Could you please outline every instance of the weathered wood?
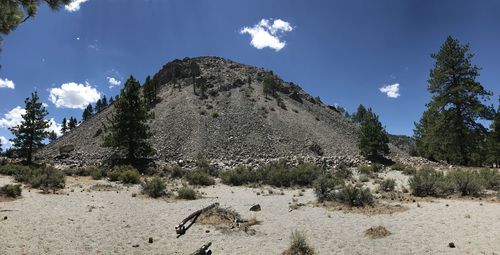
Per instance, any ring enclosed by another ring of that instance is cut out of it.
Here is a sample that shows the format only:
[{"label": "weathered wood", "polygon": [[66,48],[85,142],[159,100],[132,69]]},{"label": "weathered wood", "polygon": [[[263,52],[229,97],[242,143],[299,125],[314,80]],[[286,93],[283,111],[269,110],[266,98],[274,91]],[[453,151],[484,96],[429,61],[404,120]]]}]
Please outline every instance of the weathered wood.
[{"label": "weathered wood", "polygon": [[212,251],[208,248],[210,247],[212,243],[210,242],[204,245],[199,249],[190,255],[211,255],[212,253]]},{"label": "weathered wood", "polygon": [[[219,206],[219,203],[214,203],[206,207],[196,211],[192,213],[187,217],[183,220],[182,219],[181,223],[176,226],[175,227],[176,233],[178,234],[177,238],[181,236],[194,224],[196,220],[199,216],[202,213],[218,206]],[[187,227],[185,226],[190,220],[191,222]]]}]

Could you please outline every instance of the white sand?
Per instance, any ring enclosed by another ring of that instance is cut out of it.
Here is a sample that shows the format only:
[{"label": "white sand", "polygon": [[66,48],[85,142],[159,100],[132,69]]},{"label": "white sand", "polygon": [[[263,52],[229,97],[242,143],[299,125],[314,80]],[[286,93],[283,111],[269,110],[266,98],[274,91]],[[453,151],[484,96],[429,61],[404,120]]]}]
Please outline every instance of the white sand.
[{"label": "white sand", "polygon": [[[297,190],[285,190],[285,195],[256,196],[257,189],[218,185],[202,189],[210,197],[191,201],[174,201],[156,200],[138,196],[134,198],[131,194],[138,191],[138,186],[118,191],[104,191],[80,192],[82,188],[75,188],[73,193],[70,186],[64,190],[70,195],[45,195],[33,190],[29,192],[25,188],[22,198],[11,202],[0,202],[0,254],[189,254],[205,243],[211,241],[213,254],[279,254],[288,246],[290,233],[296,229],[303,230],[311,243],[320,254],[500,254],[500,204],[476,200],[470,201],[439,200],[432,203],[421,203],[419,208],[414,204],[408,204],[410,210],[398,213],[372,216],[328,210],[324,208],[307,205],[289,213],[288,204]],[[253,227],[258,233],[252,236],[242,232],[223,233],[214,227],[196,224],[183,236],[177,239],[174,228],[188,213],[217,201],[223,206],[230,206],[247,218],[254,215],[263,223]],[[364,236],[364,230],[377,225],[384,225],[393,234],[382,239],[370,240]],[[304,203],[315,200],[312,190],[306,190],[305,195],[297,198]],[[261,212],[250,212],[248,207],[257,202],[263,207]],[[0,176],[0,186],[11,181],[8,177]],[[448,242],[454,242],[457,247],[453,249],[448,247]],[[148,237],[153,237],[154,243],[148,244]],[[137,248],[131,247],[138,244]]]}]

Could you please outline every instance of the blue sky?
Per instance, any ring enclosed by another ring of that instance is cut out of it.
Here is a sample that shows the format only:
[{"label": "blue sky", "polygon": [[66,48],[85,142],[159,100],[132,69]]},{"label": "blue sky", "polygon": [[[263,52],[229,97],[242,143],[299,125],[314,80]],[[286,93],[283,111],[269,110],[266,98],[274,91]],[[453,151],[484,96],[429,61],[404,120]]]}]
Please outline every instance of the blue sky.
[{"label": "blue sky", "polygon": [[[95,101],[98,95],[114,96],[118,93],[125,79],[131,74],[143,81],[147,75],[153,75],[167,62],[177,58],[211,55],[221,56],[243,63],[271,69],[284,79],[300,85],[312,95],[321,97],[325,103],[342,105],[351,112],[361,103],[374,109],[390,133],[412,135],[413,122],[418,121],[430,97],[426,90],[429,71],[433,64],[430,54],[436,52],[447,36],[451,35],[463,42],[468,42],[476,56],[473,62],[481,67],[479,81],[496,95],[487,103],[496,105],[500,89],[500,14],[500,1],[489,0],[481,1],[434,1],[426,0],[404,1],[389,0],[371,1],[290,1],[266,0],[256,1],[212,0],[81,0],[80,10],[51,12],[44,5],[35,19],[30,19],[4,38],[0,60],[0,136],[11,138],[7,126],[13,122],[13,116],[24,106],[23,101],[35,88],[48,106],[49,117],[60,123],[63,117],[75,116],[80,119],[82,102]],[[281,44],[267,44],[275,48],[265,47],[259,50],[251,44],[252,35],[239,33],[245,27],[253,28],[263,19],[269,20],[269,27],[260,27]],[[392,98],[378,90],[383,86],[399,84],[398,98]],[[286,30],[282,26],[270,32],[277,19],[291,26]],[[110,78],[122,83],[110,88]]]}]

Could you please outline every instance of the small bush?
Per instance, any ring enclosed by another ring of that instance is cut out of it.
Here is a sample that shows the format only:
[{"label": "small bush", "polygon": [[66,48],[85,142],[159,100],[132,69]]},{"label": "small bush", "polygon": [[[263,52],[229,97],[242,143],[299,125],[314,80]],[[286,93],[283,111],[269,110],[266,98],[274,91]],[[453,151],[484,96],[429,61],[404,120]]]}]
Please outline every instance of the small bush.
[{"label": "small bush", "polygon": [[359,177],[359,181],[364,182],[369,182],[369,180],[370,180],[368,176],[364,175],[363,175]]},{"label": "small bush", "polygon": [[408,175],[411,176],[416,174],[417,170],[415,167],[411,166],[409,166],[405,167],[402,171],[402,172],[404,175]]},{"label": "small bush", "polygon": [[181,167],[177,165],[175,165],[171,168],[170,177],[175,179],[176,178],[180,178],[184,177],[187,172],[186,170]]},{"label": "small bush", "polygon": [[102,170],[96,167],[90,167],[88,170],[89,175],[95,180],[99,180],[103,178],[104,174]]},{"label": "small bush", "polygon": [[499,191],[500,189],[500,174],[498,170],[494,169],[483,169],[479,170],[479,173],[483,186],[488,189]]},{"label": "small bush", "polygon": [[409,184],[413,195],[422,197],[429,196],[441,196],[446,195],[450,193],[450,186],[449,180],[447,180],[442,172],[439,172],[429,167],[425,167],[418,171],[414,176],[409,179]]},{"label": "small bush", "polygon": [[346,166],[348,165],[343,164],[339,164],[335,169],[335,175],[340,178],[347,179],[351,177],[352,175],[352,171]]},{"label": "small bush", "polygon": [[383,166],[382,164],[374,163],[370,165],[359,166],[358,171],[362,174],[364,174],[370,176],[374,173],[380,172],[383,168]]},{"label": "small bush", "polygon": [[334,194],[334,199],[342,203],[347,204],[351,206],[359,207],[367,205],[374,205],[374,199],[371,191],[367,188],[356,187],[351,185],[347,185]]},{"label": "small bush", "polygon": [[189,187],[185,186],[181,188],[180,188],[177,193],[178,193],[177,198],[181,199],[192,200],[196,199],[196,194],[195,190]]},{"label": "small bush", "polygon": [[313,184],[314,180],[318,177],[320,173],[320,169],[316,166],[312,164],[308,163],[302,163],[295,167],[289,167],[284,161],[280,161],[276,163],[272,163],[265,168],[264,174],[267,178],[265,182],[268,184],[273,185],[279,187],[289,187],[294,185],[303,186],[309,186]]},{"label": "small bush", "polygon": [[21,196],[22,191],[21,186],[21,184],[8,184],[0,188],[0,195],[3,195],[9,197],[15,198]]},{"label": "small bush", "polygon": [[219,116],[217,112],[213,112],[212,115],[213,118],[217,118]]},{"label": "small bush", "polygon": [[407,166],[400,162],[397,162],[391,166],[391,169],[394,170],[399,171],[403,171]]},{"label": "small bush", "polygon": [[290,246],[287,250],[283,252],[283,255],[311,255],[316,254],[314,250],[308,243],[304,233],[300,231],[297,230],[292,232],[292,234],[290,238]]},{"label": "small bush", "polygon": [[261,181],[261,176],[259,172],[249,167],[241,166],[241,165],[229,170],[223,172],[219,175],[223,183],[225,184],[237,186],[251,183],[255,183]]},{"label": "small bush", "polygon": [[396,181],[393,179],[386,179],[382,181],[380,185],[381,190],[388,192],[390,191],[394,191],[396,185]]},{"label": "small bush", "polygon": [[482,190],[481,178],[477,171],[457,169],[449,174],[449,178],[455,184],[457,189],[463,196],[472,195],[478,195]]},{"label": "small bush", "polygon": [[116,166],[112,168],[112,169],[107,175],[111,182],[112,181],[119,181],[123,183],[130,184],[138,184],[140,181],[140,176],[139,171],[132,166],[130,165],[119,165],[121,166]]},{"label": "small bush", "polygon": [[198,170],[203,171],[207,173],[212,176],[217,176],[218,174],[217,169],[211,165],[209,160],[206,159],[202,153],[198,153],[197,156],[196,161],[196,165]]},{"label": "small bush", "polygon": [[0,166],[0,174],[5,175],[14,176],[18,174],[19,173],[27,171],[29,168],[30,167],[21,165],[13,164],[6,164]]},{"label": "small bush", "polygon": [[141,184],[142,190],[143,193],[149,195],[150,197],[157,198],[162,196],[166,194],[166,187],[162,179],[158,177],[155,177],[150,180],[146,180]]},{"label": "small bush", "polygon": [[215,180],[206,172],[199,170],[189,171],[185,176],[185,177],[189,184],[194,185],[206,186],[213,185],[215,184]]},{"label": "small bush", "polygon": [[24,171],[16,176],[16,180],[22,182],[29,184],[32,188],[40,188],[46,191],[50,189],[55,190],[60,188],[64,188],[65,184],[65,177],[62,171],[53,167],[49,166],[45,166],[38,168],[28,168]]},{"label": "small bush", "polygon": [[344,181],[329,174],[324,174],[315,180],[313,187],[316,196],[320,202],[326,200],[332,200],[334,191],[340,186],[344,185]]}]

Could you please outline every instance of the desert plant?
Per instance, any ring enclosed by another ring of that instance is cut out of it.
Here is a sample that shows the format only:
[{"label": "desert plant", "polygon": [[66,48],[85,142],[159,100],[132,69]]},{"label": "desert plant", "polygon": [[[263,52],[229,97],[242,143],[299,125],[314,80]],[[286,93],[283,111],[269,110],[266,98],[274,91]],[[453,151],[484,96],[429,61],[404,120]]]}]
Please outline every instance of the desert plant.
[{"label": "desert plant", "polygon": [[21,186],[21,184],[8,184],[1,187],[0,188],[0,195],[3,195],[9,197],[15,198],[21,195],[22,191]]},{"label": "desert plant", "polygon": [[388,192],[390,191],[394,191],[396,185],[396,181],[393,179],[385,179],[381,182],[380,186],[381,190]]},{"label": "desert plant", "polygon": [[176,179],[176,178],[180,178],[184,177],[187,172],[187,171],[178,165],[173,165],[175,166],[170,167],[168,171],[171,178]]},{"label": "desert plant", "polygon": [[409,184],[413,195],[422,197],[429,196],[441,196],[450,193],[449,183],[442,172],[437,171],[430,167],[424,167],[418,171],[414,176],[409,179]]},{"label": "desert plant", "polygon": [[185,176],[185,177],[189,184],[194,185],[207,186],[216,184],[215,183],[215,181],[208,173],[201,170],[195,170],[188,172]]},{"label": "desert plant", "polygon": [[456,185],[457,190],[464,196],[469,195],[477,195],[481,192],[483,188],[481,183],[482,181],[477,171],[457,169],[457,170],[450,172],[448,176],[452,182]]},{"label": "desert plant", "polygon": [[300,231],[296,230],[292,232],[290,239],[290,244],[289,248],[285,251],[284,250],[283,255],[311,255],[315,254],[315,252],[313,248],[308,244],[305,234]]},{"label": "desert plant", "polygon": [[351,177],[352,175],[352,171],[344,164],[342,163],[335,167],[335,175],[340,178],[347,179]]},{"label": "desert plant", "polygon": [[399,171],[403,171],[407,166],[400,162],[397,162],[391,166],[391,169],[394,170]]},{"label": "desert plant", "polygon": [[334,199],[342,203],[347,204],[351,206],[359,207],[367,205],[374,205],[374,200],[373,196],[371,192],[368,188],[364,188],[353,186],[349,184],[344,186],[344,187],[334,194]]},{"label": "desert plant", "polygon": [[181,199],[192,200],[196,199],[196,191],[190,187],[186,186],[184,186],[178,190],[177,193],[178,193],[177,198]]},{"label": "desert plant", "polygon": [[166,190],[165,192],[166,187],[162,179],[158,177],[154,177],[153,179],[147,180],[147,179],[141,184],[142,190],[143,193],[149,195],[150,197],[157,198],[166,194]]},{"label": "desert plant", "polygon": [[310,186],[319,175],[321,170],[316,166],[312,164],[308,163],[301,163],[295,167],[291,167],[287,165],[285,161],[278,161],[270,164],[266,166],[264,175],[266,179],[265,178],[265,183],[279,187],[289,187],[294,185],[303,186]]},{"label": "desert plant", "polygon": [[197,170],[203,171],[207,173],[212,176],[217,176],[218,173],[216,168],[211,165],[209,160],[206,159],[202,153],[198,153],[196,158],[196,162]]},{"label": "desert plant", "polygon": [[374,173],[380,172],[383,168],[383,166],[382,164],[374,163],[370,165],[365,165],[358,167],[358,171],[362,174],[364,174],[370,176]]},{"label": "desert plant", "polygon": [[18,174],[19,173],[26,172],[30,168],[27,166],[15,164],[6,164],[0,166],[0,174],[14,176]]},{"label": "desert plant", "polygon": [[500,191],[500,174],[498,170],[494,169],[481,169],[480,171],[479,169],[479,174],[484,187],[488,189]]},{"label": "desert plant", "polygon": [[261,176],[259,172],[252,168],[239,165],[234,168],[221,173],[219,175],[221,179],[224,184],[234,185],[237,186],[251,183],[255,183],[261,181]]},{"label": "desert plant", "polygon": [[103,178],[104,174],[102,170],[96,167],[90,167],[88,170],[89,175],[95,180],[99,180]]},{"label": "desert plant", "polygon": [[65,177],[62,171],[53,167],[49,166],[45,166],[38,168],[33,168],[29,171],[25,172],[21,179],[32,187],[35,188],[42,188],[45,192],[51,189],[51,190],[55,191],[55,190],[60,188],[64,188],[65,184]]},{"label": "desert plant", "polygon": [[324,174],[315,180],[313,187],[316,196],[320,202],[326,200],[330,200],[334,198],[332,196],[335,189],[344,184],[344,181],[338,178],[336,178],[330,174]]},{"label": "desert plant", "polygon": [[107,175],[111,182],[112,181],[119,181],[123,183],[132,184],[138,184],[140,181],[140,176],[139,171],[132,166],[130,165],[120,165],[112,168],[112,169]]},{"label": "desert plant", "polygon": [[403,174],[406,175],[415,175],[417,171],[417,169],[415,167],[411,166],[406,166],[402,171]]}]

